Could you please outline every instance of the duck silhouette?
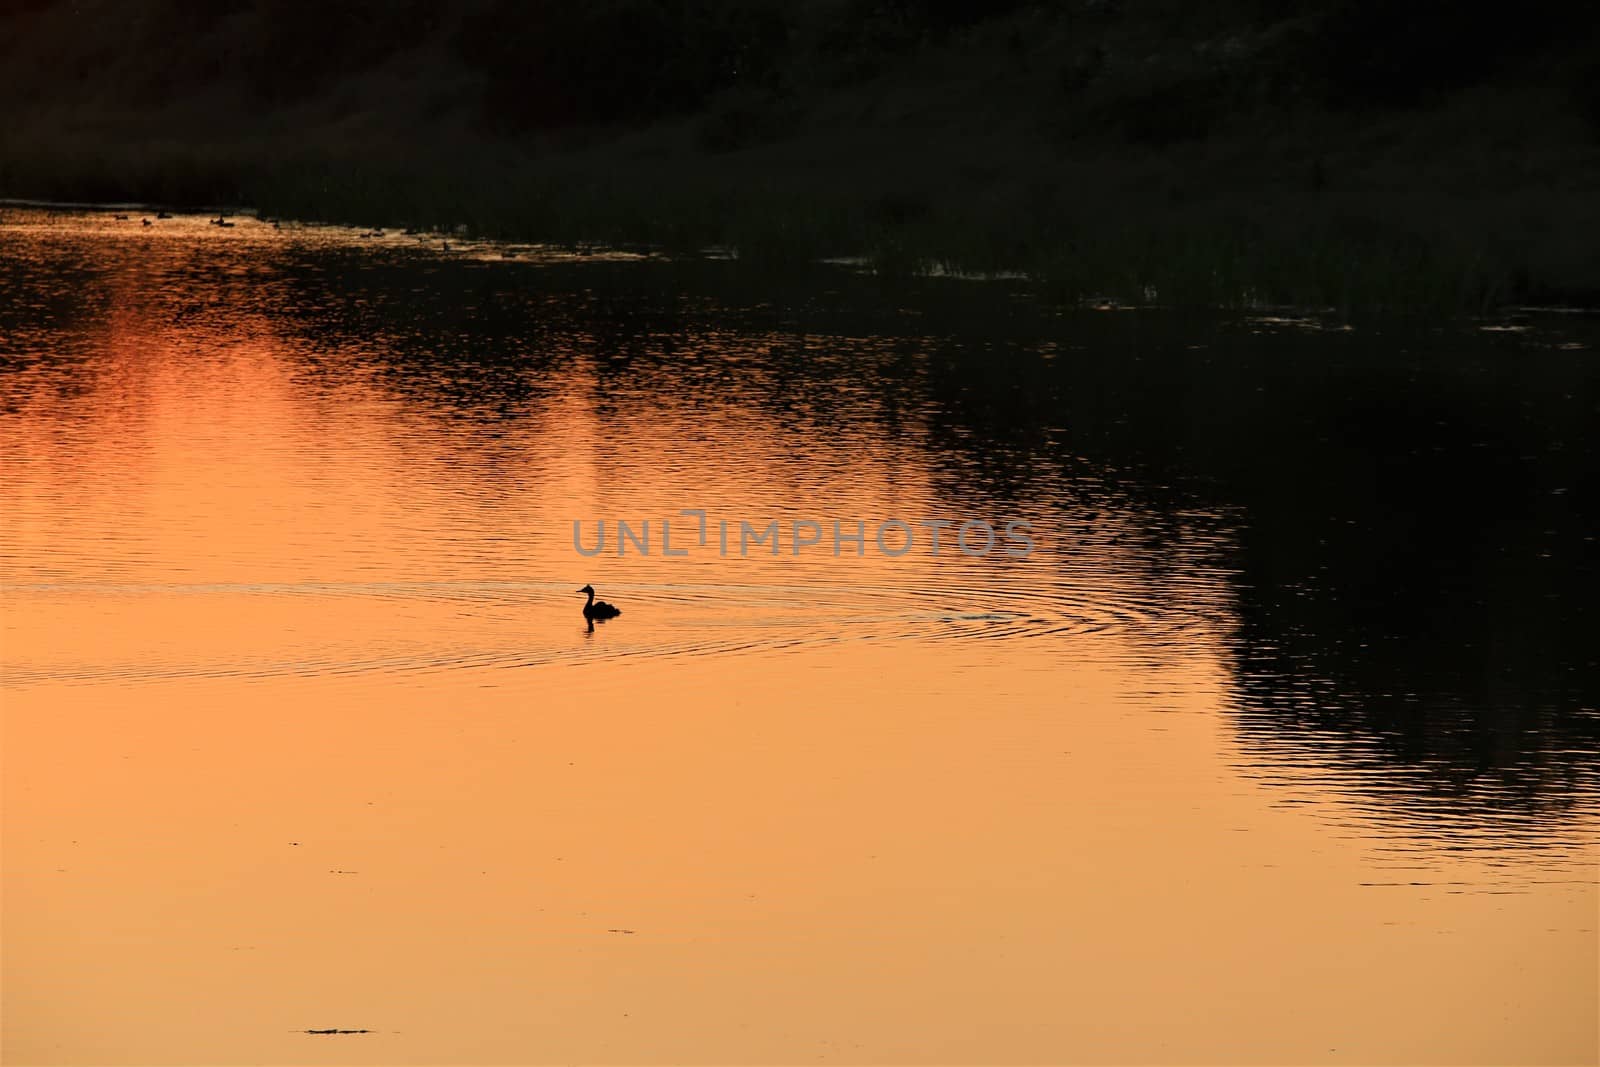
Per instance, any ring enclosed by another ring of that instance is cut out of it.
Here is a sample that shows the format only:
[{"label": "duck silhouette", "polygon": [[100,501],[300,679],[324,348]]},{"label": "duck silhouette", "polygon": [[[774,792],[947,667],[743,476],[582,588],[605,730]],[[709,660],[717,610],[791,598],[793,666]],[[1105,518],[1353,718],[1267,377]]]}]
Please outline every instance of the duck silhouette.
[{"label": "duck silhouette", "polygon": [[603,620],[613,618],[621,614],[621,610],[606,602],[595,600],[595,591],[591,584],[581,588],[578,592],[587,594],[588,599],[582,610],[584,617],[590,620],[599,619]]}]

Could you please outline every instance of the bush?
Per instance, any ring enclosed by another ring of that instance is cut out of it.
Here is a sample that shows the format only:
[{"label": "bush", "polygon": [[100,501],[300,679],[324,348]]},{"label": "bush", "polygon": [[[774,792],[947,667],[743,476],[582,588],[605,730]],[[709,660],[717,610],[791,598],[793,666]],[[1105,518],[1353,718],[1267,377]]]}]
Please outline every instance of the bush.
[{"label": "bush", "polygon": [[704,151],[714,153],[728,152],[754,146],[781,137],[794,123],[793,107],[774,93],[735,90],[717,101],[697,122],[694,133],[696,146]]},{"label": "bush", "polygon": [[749,3],[736,0],[602,0],[581,4],[550,0],[525,3],[497,0],[465,24],[457,42],[458,52],[486,75],[485,114],[492,124],[511,129],[544,129],[580,123],[643,120],[692,108],[713,93],[732,86],[761,84],[770,77],[787,45],[788,26],[777,0]]},{"label": "bush", "polygon": [[258,0],[254,5],[259,35],[242,57],[248,90],[261,102],[271,104],[293,101],[315,94],[337,77],[374,64],[425,39],[438,29],[438,7],[427,0]]},{"label": "bush", "polygon": [[1404,4],[1383,0],[1350,0],[1331,9],[1310,41],[1305,63],[1321,82],[1331,103],[1354,107],[1411,106],[1431,94],[1466,88],[1486,80],[1535,48],[1560,40],[1580,23],[1581,14],[1563,0],[1525,0],[1513,10],[1500,6],[1463,4],[1450,0],[1413,0]]}]

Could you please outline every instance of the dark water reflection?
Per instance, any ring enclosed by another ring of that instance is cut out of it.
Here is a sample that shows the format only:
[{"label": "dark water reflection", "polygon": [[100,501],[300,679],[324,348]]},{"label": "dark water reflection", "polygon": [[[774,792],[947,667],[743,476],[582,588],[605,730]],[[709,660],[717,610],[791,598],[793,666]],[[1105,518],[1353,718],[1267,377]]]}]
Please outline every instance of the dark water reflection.
[{"label": "dark water reflection", "polygon": [[115,319],[142,314],[164,330],[211,339],[222,316],[241,337],[269,328],[287,337],[306,386],[334,393],[353,366],[417,417],[491,439],[527,434],[581,366],[595,419],[666,405],[690,418],[732,403],[764,412],[771,435],[806,466],[849,471],[855,427],[915,448],[940,497],[975,513],[1048,514],[1063,540],[1095,541],[1101,513],[1134,516],[1112,535],[1151,577],[1176,581],[1193,566],[1193,528],[1223,530],[1207,563],[1227,575],[1235,677],[1232,711],[1245,751],[1262,760],[1348,761],[1385,803],[1551,810],[1592,794],[1600,736],[1594,643],[1597,373],[1593,364],[1600,328],[1590,317],[1546,315],[1510,330],[1378,324],[1340,331],[1311,320],[1236,315],[1201,321],[1160,312],[1049,313],[1001,287],[937,281],[895,285],[831,274],[776,285],[726,264],[444,258],[406,245],[372,248],[333,236],[289,242],[175,243],[161,257],[87,226],[43,244],[9,233],[0,273],[5,410],[81,394],[103,372],[96,341]]},{"label": "dark water reflection", "polygon": [[[807,464],[849,466],[852,428],[870,424],[877,438],[913,442],[943,498],[990,513],[1049,510],[1065,537],[1091,538],[1100,512],[1136,508],[1137,521],[1117,533],[1152,575],[1182,573],[1179,529],[1222,522],[1228,544],[1212,562],[1229,573],[1236,718],[1245,746],[1265,758],[1350,758],[1371,765],[1373,788],[1399,804],[1424,794],[1491,806],[1542,807],[1591,791],[1600,736],[1594,643],[1598,325],[1588,317],[1547,315],[1508,331],[1379,324],[1337,331],[1310,321],[1245,315],[1197,321],[1159,312],[1047,313],[998,287],[938,281],[896,286],[831,274],[775,286],[728,265],[446,259],[407,246],[372,249],[334,238],[281,243],[173,245],[162,258],[89,228],[65,229],[47,244],[8,234],[0,278],[5,410],[81,394],[103,372],[96,341],[112,321],[132,314],[209,339],[224,315],[241,337],[267,327],[291,337],[302,381],[332,392],[357,362],[366,376],[417,415],[488,437],[528,433],[538,407],[571,385],[561,371],[583,366],[594,416],[605,420],[641,405],[674,405],[690,416],[733,402],[765,412],[771,434]],[[1425,770],[1391,792],[1381,782],[1388,766]]]},{"label": "dark water reflection", "polygon": [[[892,284],[835,273],[777,283],[735,266],[533,256],[505,262],[494,249],[357,241],[337,231],[272,232],[244,221],[227,237],[193,222],[153,243],[91,220],[12,213],[0,236],[0,407],[18,466],[2,487],[12,510],[2,571],[10,597],[139,596],[156,589],[219,597],[218,617],[258,598],[303,598],[338,617],[359,599],[416,612],[416,626],[363,635],[330,630],[314,646],[194,667],[180,648],[120,660],[9,662],[8,684],[482,669],[638,657],[768,654],[868,639],[972,650],[981,640],[1036,643],[1032,670],[1105,655],[1149,676],[1152,714],[1163,705],[1159,672],[1216,655],[1227,670],[1220,704],[1233,772],[1289,805],[1337,796],[1344,806],[1329,821],[1397,855],[1374,869],[1409,871],[1410,840],[1504,856],[1525,846],[1583,858],[1600,811],[1600,704],[1594,624],[1599,321],[1540,314],[1509,329],[1360,322],[1352,328],[1258,314],[1190,318],[1159,311],[1049,311],[1004,286],[942,281]],[[105,464],[106,435],[142,433],[151,377],[217,374],[269,342],[303,407],[294,442],[248,427],[210,439],[198,410],[196,448],[325,449],[328,463],[362,448],[410,494],[410,512],[377,516],[366,532],[417,530],[415,554],[398,575],[334,537],[306,545],[307,570],[267,554],[229,574],[187,573],[175,551],[129,533],[144,521],[122,488],[89,483],[77,505],[42,498],[78,465]],[[527,609],[567,601],[579,562],[558,542],[567,516],[644,518],[696,504],[760,518],[949,514],[1028,518],[1041,533],[1041,557],[1021,563],[958,560],[851,571],[756,560],[738,573],[712,567],[671,575],[621,563],[603,592],[673,622],[662,634],[601,627],[602,645],[541,644],[514,632]],[[371,409],[386,439],[353,444],[340,420]],[[1113,652],[1072,641],[1100,633],[1136,639]],[[450,638],[429,604],[476,627]]]},{"label": "dark water reflection", "polygon": [[1346,332],[1249,317],[1196,322],[1158,313],[1088,313],[1050,318],[999,293],[946,283],[893,291],[894,311],[874,284],[830,278],[775,290],[716,267],[696,278],[676,266],[585,264],[566,269],[489,263],[454,271],[360,254],[310,256],[285,271],[307,351],[367,352],[386,387],[442,418],[513,421],[556,385],[555,363],[587,362],[596,413],[605,418],[643,397],[707,411],[732,398],[767,412],[774,437],[822,451],[863,421],[892,439],[916,434],[944,494],[957,501],[1053,507],[1063,519],[1137,503],[1143,525],[1124,534],[1159,572],[1175,526],[1222,514],[1237,543],[1227,557],[1240,629],[1236,636],[1239,723],[1250,735],[1308,731],[1373,736],[1396,763],[1434,765],[1446,793],[1486,776],[1507,803],[1571,789],[1585,780],[1600,741],[1593,631],[1596,504],[1597,325],[1588,318],[1550,316],[1511,332],[1376,325]]}]

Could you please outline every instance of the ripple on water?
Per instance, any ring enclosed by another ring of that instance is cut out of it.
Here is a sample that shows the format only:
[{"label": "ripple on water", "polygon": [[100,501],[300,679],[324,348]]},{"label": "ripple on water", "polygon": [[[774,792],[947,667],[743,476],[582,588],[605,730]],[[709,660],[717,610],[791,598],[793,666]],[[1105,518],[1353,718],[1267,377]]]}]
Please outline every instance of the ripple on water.
[{"label": "ripple on water", "polygon": [[[587,633],[567,582],[459,581],[252,583],[33,583],[6,587],[15,617],[90,598],[123,631],[148,611],[202,630],[210,619],[258,617],[272,603],[277,624],[248,632],[249,640],[208,646],[201,654],[179,642],[141,646],[112,659],[78,655],[67,659],[12,657],[0,683],[12,687],[68,682],[130,682],[180,678],[271,678],[535,667],[562,662],[685,658],[770,653],[858,641],[964,642],[1073,640],[1123,634],[1162,642],[1212,633],[1217,621],[1202,608],[1143,602],[1135,595],[1064,582],[1020,591],[966,583],[860,584],[836,580],[797,584],[613,583],[607,591],[624,606],[624,615]],[[388,633],[382,620],[403,617],[407,626]],[[295,620],[314,616],[317,624],[299,627]]]}]

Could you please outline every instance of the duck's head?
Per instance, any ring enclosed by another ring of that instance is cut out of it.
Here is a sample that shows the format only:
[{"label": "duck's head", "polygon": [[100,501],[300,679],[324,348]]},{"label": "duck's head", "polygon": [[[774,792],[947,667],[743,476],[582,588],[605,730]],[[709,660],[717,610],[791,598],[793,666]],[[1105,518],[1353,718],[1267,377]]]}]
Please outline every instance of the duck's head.
[{"label": "duck's head", "polygon": [[587,585],[578,590],[579,593],[589,594],[592,595],[595,591],[592,585]]}]

